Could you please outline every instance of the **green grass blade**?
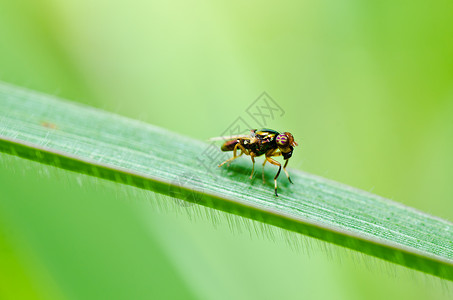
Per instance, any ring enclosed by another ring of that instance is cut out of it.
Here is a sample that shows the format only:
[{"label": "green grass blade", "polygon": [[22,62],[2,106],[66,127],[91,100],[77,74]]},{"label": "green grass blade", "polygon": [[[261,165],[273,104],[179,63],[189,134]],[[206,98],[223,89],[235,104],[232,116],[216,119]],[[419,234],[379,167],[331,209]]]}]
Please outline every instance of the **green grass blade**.
[{"label": "green grass blade", "polygon": [[228,168],[217,168],[216,164],[208,158],[219,153],[211,149],[208,144],[179,135],[154,126],[89,107],[64,101],[51,96],[0,83],[0,151],[70,170],[99,177],[168,195],[293,231],[346,247],[446,279],[453,280],[453,224],[384,198],[296,170],[290,170],[295,185],[289,185],[284,175],[279,182],[280,197],[274,197],[272,178],[276,170],[270,167],[266,170],[267,184],[261,183],[260,174],[253,180],[248,179],[251,163],[237,160]]}]

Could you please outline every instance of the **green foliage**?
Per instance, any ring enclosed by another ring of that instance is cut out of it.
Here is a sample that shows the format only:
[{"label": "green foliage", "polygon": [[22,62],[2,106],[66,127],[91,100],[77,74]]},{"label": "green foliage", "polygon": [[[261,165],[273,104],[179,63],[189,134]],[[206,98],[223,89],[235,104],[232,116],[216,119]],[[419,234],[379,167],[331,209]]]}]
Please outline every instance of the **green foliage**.
[{"label": "green foliage", "polygon": [[[301,169],[378,194],[448,220],[453,220],[453,138],[453,96],[452,92],[453,56],[453,2],[444,0],[403,2],[393,1],[284,1],[279,3],[262,1],[84,1],[29,0],[25,1],[0,1],[0,80],[105,109],[201,140],[219,134],[240,115],[261,92],[267,91],[287,113],[267,124],[272,128],[291,131],[301,145],[291,160],[290,167]],[[353,251],[294,233],[289,240],[303,240],[302,253],[292,251],[278,237],[284,230],[224,214],[215,224],[199,218],[198,210],[216,211],[202,206],[175,205],[171,211],[162,213],[152,205],[158,198],[171,205],[179,202],[148,191],[40,164],[0,153],[0,244],[0,298],[26,298],[57,299],[60,294],[72,299],[105,298],[177,298],[178,294],[164,293],[180,290],[179,298],[189,298],[192,291],[200,299],[271,299],[291,298],[322,299],[451,299],[452,283]],[[253,234],[275,232],[277,240],[256,238]],[[275,171],[269,166],[266,190],[272,190],[271,181]],[[231,166],[246,169],[244,179],[249,175],[249,161]],[[231,219],[241,219],[232,231],[229,226]],[[178,273],[176,277],[162,276],[168,270]],[[254,184],[261,185],[259,168]],[[285,181],[284,176],[280,182],[283,193]]]},{"label": "green foliage", "polygon": [[380,197],[312,175],[294,170],[290,170],[295,185],[290,185],[285,178],[280,179],[280,197],[276,198],[273,194],[271,178],[275,170],[267,169],[266,176],[268,183],[263,185],[259,176],[252,181],[248,179],[250,165],[243,162],[235,162],[227,169],[220,169],[208,160],[200,165],[200,158],[205,159],[203,152],[210,149],[209,145],[144,123],[132,120],[89,107],[63,101],[53,97],[8,85],[0,84],[0,150],[4,152],[58,167],[169,195],[205,206],[297,232],[447,279],[453,280],[453,224]]}]

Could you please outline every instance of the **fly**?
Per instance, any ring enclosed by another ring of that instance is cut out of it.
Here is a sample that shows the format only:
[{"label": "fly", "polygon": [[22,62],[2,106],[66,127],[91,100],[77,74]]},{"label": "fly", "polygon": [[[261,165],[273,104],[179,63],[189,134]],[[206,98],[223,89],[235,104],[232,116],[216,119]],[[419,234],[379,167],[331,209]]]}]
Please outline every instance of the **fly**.
[{"label": "fly", "polygon": [[[211,140],[226,140],[221,147],[221,151],[233,151],[233,157],[221,163],[218,167],[220,167],[226,163],[230,163],[243,154],[250,156],[253,164],[250,179],[252,179],[254,172],[255,158],[264,154],[265,158],[263,165],[263,171],[262,176],[264,184],[264,165],[268,162],[279,167],[278,171],[274,178],[275,192],[275,196],[278,196],[277,189],[277,179],[282,169],[282,165],[272,157],[283,156],[285,163],[283,169],[290,183],[293,183],[290,178],[289,174],[286,169],[289,159],[292,156],[294,147],[299,145],[294,140],[293,135],[289,132],[280,133],[274,130],[268,129],[252,129],[249,135],[239,135],[233,136],[212,138]],[[241,151],[239,155],[236,154],[239,149]]]}]

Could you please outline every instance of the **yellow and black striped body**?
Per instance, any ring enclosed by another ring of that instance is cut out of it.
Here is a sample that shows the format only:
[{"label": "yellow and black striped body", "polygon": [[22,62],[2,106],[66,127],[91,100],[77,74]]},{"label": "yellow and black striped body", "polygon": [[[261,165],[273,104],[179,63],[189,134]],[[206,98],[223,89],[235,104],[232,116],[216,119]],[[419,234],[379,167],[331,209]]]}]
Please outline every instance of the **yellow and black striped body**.
[{"label": "yellow and black striped body", "polygon": [[[250,156],[253,164],[250,179],[253,178],[255,162],[255,157],[265,154],[265,159],[262,165],[263,167],[262,177],[264,183],[264,165],[268,162],[279,167],[278,171],[274,178],[275,196],[278,196],[277,189],[277,180],[282,167],[290,183],[292,182],[286,168],[289,159],[292,155],[294,146],[298,146],[292,134],[288,132],[280,133],[274,130],[267,129],[255,130],[251,130],[250,135],[238,135],[234,136],[213,138],[213,140],[218,140],[223,139],[225,141],[221,147],[221,151],[233,151],[233,157],[228,159],[222,163],[218,165],[220,167],[226,163],[230,164],[234,160],[241,156],[243,154]],[[272,157],[280,156],[280,155],[284,157],[285,163],[283,166]],[[241,153],[237,154],[238,150]]]},{"label": "yellow and black striped body", "polygon": [[272,149],[277,149],[276,141],[276,137],[279,133],[276,131],[268,129],[263,129],[259,130],[251,130],[252,134],[248,137],[243,137],[231,139],[227,140],[221,147],[221,151],[233,151],[235,147],[238,143],[248,150],[256,156],[260,156]]}]

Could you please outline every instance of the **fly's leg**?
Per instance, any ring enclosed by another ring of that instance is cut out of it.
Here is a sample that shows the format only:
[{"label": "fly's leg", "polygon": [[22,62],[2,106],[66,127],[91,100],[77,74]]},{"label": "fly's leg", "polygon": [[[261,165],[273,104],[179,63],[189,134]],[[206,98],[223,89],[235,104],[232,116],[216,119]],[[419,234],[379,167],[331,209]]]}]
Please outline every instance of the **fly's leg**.
[{"label": "fly's leg", "polygon": [[[234,148],[233,153],[233,157],[229,159],[228,159],[219,165],[217,166],[220,167],[226,163],[228,163],[228,165],[234,160],[239,157],[244,153],[242,149],[243,147],[238,143],[237,143]],[[238,156],[237,153],[237,149],[240,145],[242,148],[241,147],[241,152]]]},{"label": "fly's leg", "polygon": [[255,158],[254,160],[255,155],[252,151],[250,154],[253,165],[252,166],[252,171],[250,177],[251,180],[253,178],[254,170],[255,162]]},{"label": "fly's leg", "polygon": [[[228,163],[228,166],[234,160],[239,157],[243,154],[250,155],[249,151],[245,148],[239,143],[237,143],[234,148],[233,151],[233,157],[225,161],[219,165],[217,166],[220,167],[226,163]],[[241,152],[238,156],[237,154],[237,149],[240,148]]]},{"label": "fly's leg", "polygon": [[266,159],[264,161],[262,165],[262,176],[263,184],[265,184],[265,174],[264,169],[265,165],[267,162],[267,157],[276,156],[282,155],[281,154],[278,149],[270,149],[265,155]]},{"label": "fly's leg", "polygon": [[[287,170],[286,171],[286,167],[288,164],[289,160],[290,159],[286,160],[285,165],[284,163],[283,169],[290,183],[293,184],[293,183]],[[271,153],[268,153],[268,156],[273,156],[271,157],[280,156],[283,154],[279,151],[275,151]]]},{"label": "fly's leg", "polygon": [[249,150],[246,149],[243,145],[239,144],[237,146],[241,149],[242,153],[245,153],[247,155],[251,155],[251,151],[250,153]]},{"label": "fly's leg", "polygon": [[286,167],[288,164],[289,160],[286,160],[285,165],[284,163],[283,169],[290,183],[293,184],[293,183],[287,170],[286,171]]},{"label": "fly's leg", "polygon": [[235,146],[233,150],[233,159],[232,159],[228,162],[227,167],[229,167],[231,163],[231,161],[239,157],[240,157],[243,153],[242,149],[241,152],[238,156],[237,153],[237,148],[242,146],[240,145],[239,141]]},{"label": "fly's leg", "polygon": [[253,178],[255,162],[254,157],[256,156],[255,153],[245,148],[243,145],[239,144],[238,145],[238,146],[241,150],[242,151],[241,154],[244,153],[251,156],[252,163],[253,163],[252,167],[252,171],[250,177],[248,178],[252,179]]},{"label": "fly's leg", "polygon": [[275,195],[278,196],[277,189],[277,179],[281,171],[282,165],[277,161],[268,156],[266,156],[266,160],[272,164],[279,166],[279,169],[275,177],[274,178],[275,191]]}]

